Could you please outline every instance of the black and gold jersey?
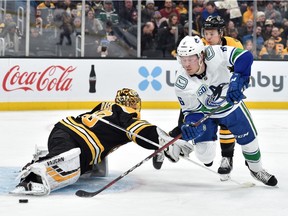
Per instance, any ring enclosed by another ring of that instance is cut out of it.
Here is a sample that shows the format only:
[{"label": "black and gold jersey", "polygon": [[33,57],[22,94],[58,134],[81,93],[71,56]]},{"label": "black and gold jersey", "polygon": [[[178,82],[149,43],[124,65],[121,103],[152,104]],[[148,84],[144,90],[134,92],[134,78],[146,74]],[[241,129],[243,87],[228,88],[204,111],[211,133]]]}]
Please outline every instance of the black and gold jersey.
[{"label": "black and gold jersey", "polygon": [[144,120],[140,120],[140,113],[132,108],[109,102],[102,102],[95,107],[91,112],[84,113],[76,117],[70,116],[58,122],[55,126],[69,133],[77,142],[81,150],[80,160],[81,162],[81,167],[87,170],[95,163],[100,163],[102,159],[117,148],[129,142],[133,141],[145,148],[150,149],[157,149],[157,147],[146,142],[132,135],[114,127],[104,122],[99,120],[100,117],[133,133],[144,137],[154,142],[158,143],[158,135],[156,130],[156,126],[151,124]]}]

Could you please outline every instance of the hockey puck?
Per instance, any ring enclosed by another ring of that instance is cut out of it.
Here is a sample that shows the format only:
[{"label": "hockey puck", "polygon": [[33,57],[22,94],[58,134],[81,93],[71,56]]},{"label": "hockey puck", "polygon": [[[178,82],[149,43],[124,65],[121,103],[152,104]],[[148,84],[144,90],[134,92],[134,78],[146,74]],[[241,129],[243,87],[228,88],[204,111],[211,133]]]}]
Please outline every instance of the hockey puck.
[{"label": "hockey puck", "polygon": [[19,203],[28,203],[28,199],[19,199]]}]

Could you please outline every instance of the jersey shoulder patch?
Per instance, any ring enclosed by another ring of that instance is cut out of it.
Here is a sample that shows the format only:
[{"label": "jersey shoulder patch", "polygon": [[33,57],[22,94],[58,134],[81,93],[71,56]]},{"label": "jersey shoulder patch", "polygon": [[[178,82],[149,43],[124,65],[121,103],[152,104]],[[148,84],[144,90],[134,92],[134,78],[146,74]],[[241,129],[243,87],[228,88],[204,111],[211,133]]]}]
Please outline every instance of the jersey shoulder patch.
[{"label": "jersey shoulder patch", "polygon": [[176,80],[175,85],[177,87],[181,89],[185,89],[188,83],[188,79],[184,77],[181,75],[179,75]]}]

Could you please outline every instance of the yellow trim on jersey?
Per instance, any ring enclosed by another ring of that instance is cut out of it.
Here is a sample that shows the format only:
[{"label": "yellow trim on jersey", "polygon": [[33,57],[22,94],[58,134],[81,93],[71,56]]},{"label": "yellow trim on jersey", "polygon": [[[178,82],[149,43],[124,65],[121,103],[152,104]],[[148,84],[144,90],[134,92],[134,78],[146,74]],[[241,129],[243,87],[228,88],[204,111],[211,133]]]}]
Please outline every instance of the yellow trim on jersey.
[{"label": "yellow trim on jersey", "polygon": [[[226,45],[228,46],[232,46],[237,48],[244,49],[242,43],[238,40],[234,38],[226,36],[224,36],[224,38],[226,41]],[[203,43],[206,45],[210,45],[205,38],[202,38]]]},{"label": "yellow trim on jersey", "polygon": [[[95,134],[96,133],[94,133],[81,124],[78,123],[73,120],[72,117],[68,117],[67,119],[73,124],[78,126],[85,130],[92,138],[96,143],[97,147],[101,148],[100,149],[100,150],[97,160],[99,164],[101,161],[101,155],[105,148],[104,147],[101,142]],[[92,145],[94,146],[93,143]],[[90,164],[91,165],[94,163]]]},{"label": "yellow trim on jersey", "polygon": [[[152,125],[147,122],[141,121],[137,121],[135,122],[128,127],[127,130],[132,132],[133,133],[138,135],[140,131],[149,126],[150,126]],[[136,144],[136,139],[137,137],[130,134],[126,133],[129,139],[131,140],[132,139]],[[129,136],[131,135],[132,135],[133,136]]]},{"label": "yellow trim on jersey", "polygon": [[90,149],[92,155],[92,159],[89,164],[90,165],[92,165],[94,160],[96,156],[94,155],[96,155],[96,151],[92,143],[90,143],[86,136],[83,134],[78,130],[72,126],[68,124],[62,120],[59,122],[61,123],[71,130],[78,134],[85,142],[88,146]]}]

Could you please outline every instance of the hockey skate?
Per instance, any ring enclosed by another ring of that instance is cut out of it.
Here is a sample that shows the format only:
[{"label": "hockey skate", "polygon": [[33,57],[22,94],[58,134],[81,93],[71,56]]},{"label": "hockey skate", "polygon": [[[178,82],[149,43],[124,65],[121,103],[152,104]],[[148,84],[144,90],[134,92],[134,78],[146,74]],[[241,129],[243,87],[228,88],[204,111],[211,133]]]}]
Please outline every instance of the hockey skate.
[{"label": "hockey skate", "polygon": [[233,167],[233,158],[231,157],[222,157],[221,163],[219,169],[218,167],[218,172],[220,175],[220,180],[222,181],[226,181],[230,179],[230,172],[232,171]]},{"label": "hockey skate", "polygon": [[154,156],[152,162],[153,160],[153,164],[154,168],[158,170],[161,169],[164,159],[164,153],[163,151],[159,153]]},{"label": "hockey skate", "polygon": [[252,177],[268,186],[276,186],[278,182],[275,176],[270,174],[266,171],[264,169],[258,172],[253,172],[251,169],[250,172]]}]

